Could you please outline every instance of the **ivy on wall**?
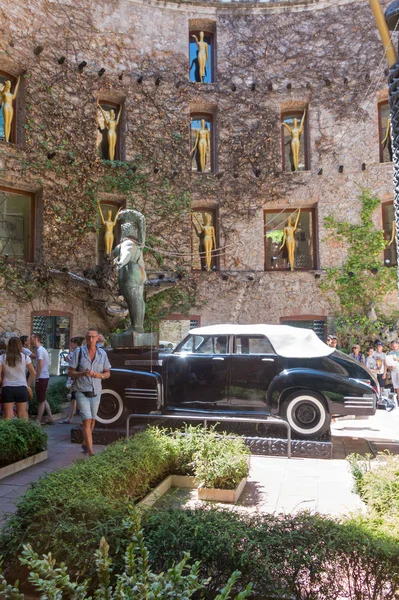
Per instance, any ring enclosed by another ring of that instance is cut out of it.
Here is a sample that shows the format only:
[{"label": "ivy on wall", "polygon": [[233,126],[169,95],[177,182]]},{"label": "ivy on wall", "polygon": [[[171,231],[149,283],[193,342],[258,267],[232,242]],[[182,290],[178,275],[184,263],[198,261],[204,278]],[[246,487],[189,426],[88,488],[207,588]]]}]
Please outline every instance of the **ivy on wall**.
[{"label": "ivy on wall", "polygon": [[335,322],[341,345],[349,349],[353,343],[372,341],[384,331],[388,332],[397,318],[394,314],[388,318],[384,313],[384,300],[388,293],[396,289],[397,270],[383,265],[383,252],[387,245],[383,231],[374,226],[373,213],[380,204],[380,199],[369,189],[362,189],[359,198],[361,203],[360,222],[339,221],[332,216],[327,216],[324,221],[325,226],[330,233],[327,239],[334,239],[344,244],[347,248],[347,257],[342,266],[327,268],[320,286],[323,291],[331,295],[332,303],[336,297],[339,301],[339,309]]}]

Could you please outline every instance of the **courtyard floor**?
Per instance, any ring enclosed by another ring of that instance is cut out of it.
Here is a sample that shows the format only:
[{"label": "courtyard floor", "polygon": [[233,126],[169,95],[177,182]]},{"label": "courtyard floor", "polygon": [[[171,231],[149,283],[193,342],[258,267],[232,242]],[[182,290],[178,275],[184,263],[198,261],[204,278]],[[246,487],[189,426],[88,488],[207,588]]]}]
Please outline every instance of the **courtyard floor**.
[{"label": "courtyard floor", "polygon": [[[305,509],[331,515],[342,515],[363,507],[359,497],[352,492],[353,481],[345,457],[351,453],[367,454],[377,450],[388,449],[392,452],[399,452],[399,408],[391,412],[377,411],[376,415],[368,419],[341,419],[332,424],[334,453],[333,460],[251,456],[251,469],[247,484],[239,503],[243,509],[279,513],[290,513]],[[57,423],[46,428],[49,438],[48,451],[49,457],[46,461],[15,474],[0,480],[0,526],[5,521],[5,514],[15,512],[17,499],[24,493],[31,484],[46,474],[69,465],[78,459],[85,459],[79,444],[70,444],[70,425]],[[193,496],[187,492],[175,494],[172,503],[186,504],[194,502]],[[95,450],[100,451],[104,446],[96,446]],[[75,417],[76,425],[80,418]]]}]

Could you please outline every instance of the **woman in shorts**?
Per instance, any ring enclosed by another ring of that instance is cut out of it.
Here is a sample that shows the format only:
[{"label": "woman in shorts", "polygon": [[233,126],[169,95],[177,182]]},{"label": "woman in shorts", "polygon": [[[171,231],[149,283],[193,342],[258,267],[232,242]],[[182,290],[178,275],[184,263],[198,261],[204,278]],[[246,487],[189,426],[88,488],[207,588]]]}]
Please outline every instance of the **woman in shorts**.
[{"label": "woman in shorts", "polygon": [[[27,405],[28,400],[32,395],[32,391],[31,387],[36,375],[31,359],[23,353],[22,346],[20,339],[16,337],[11,337],[8,342],[6,353],[0,356],[0,377],[3,381],[2,388],[2,399],[4,419],[9,420],[13,418],[13,412],[14,402],[16,405],[18,418],[28,420]],[[29,373],[28,382],[26,378],[26,369]]]}]

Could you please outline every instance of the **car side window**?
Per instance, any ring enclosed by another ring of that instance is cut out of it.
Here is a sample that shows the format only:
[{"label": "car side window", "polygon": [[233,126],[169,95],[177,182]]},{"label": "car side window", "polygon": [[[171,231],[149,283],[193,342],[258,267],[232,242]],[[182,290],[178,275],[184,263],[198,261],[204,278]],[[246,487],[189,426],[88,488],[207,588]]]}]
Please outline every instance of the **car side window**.
[{"label": "car side window", "polygon": [[234,354],[245,354],[249,355],[256,354],[276,354],[269,340],[264,336],[236,336],[234,344]]},{"label": "car side window", "polygon": [[199,336],[195,336],[194,348],[194,352],[197,354],[213,354],[213,338],[209,336],[203,336],[205,337]]}]

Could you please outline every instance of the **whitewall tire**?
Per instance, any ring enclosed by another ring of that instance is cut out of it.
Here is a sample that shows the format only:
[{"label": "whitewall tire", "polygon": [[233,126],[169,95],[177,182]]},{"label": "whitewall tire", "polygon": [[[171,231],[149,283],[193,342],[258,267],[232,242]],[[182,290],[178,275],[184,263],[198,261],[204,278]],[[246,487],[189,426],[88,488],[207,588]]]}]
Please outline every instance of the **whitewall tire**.
[{"label": "whitewall tire", "polygon": [[96,422],[106,425],[114,424],[120,419],[124,412],[124,405],[121,396],[113,390],[109,389],[102,389],[101,398],[98,413],[96,418]]},{"label": "whitewall tire", "polygon": [[287,421],[291,427],[293,432],[302,438],[312,438],[321,435],[329,430],[331,418],[325,403],[316,393],[305,390],[301,390],[290,395],[284,402],[283,416]]}]

